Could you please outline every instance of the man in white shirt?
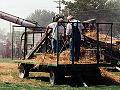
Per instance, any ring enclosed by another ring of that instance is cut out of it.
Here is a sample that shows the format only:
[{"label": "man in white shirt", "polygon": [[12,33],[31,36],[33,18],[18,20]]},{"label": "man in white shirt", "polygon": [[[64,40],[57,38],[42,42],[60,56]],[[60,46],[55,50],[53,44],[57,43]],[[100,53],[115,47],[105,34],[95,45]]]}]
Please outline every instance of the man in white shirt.
[{"label": "man in white shirt", "polygon": [[[63,18],[59,18],[58,20],[54,21],[54,22],[49,24],[47,27],[47,29],[52,28],[52,40],[51,41],[53,53],[57,53],[57,39],[58,41],[61,40],[61,37],[65,36],[64,35],[64,31],[65,29],[63,25],[62,24],[63,20],[64,22]],[[61,46],[61,42],[58,47],[59,47],[59,51],[60,50],[62,45]],[[57,32],[58,32],[58,38],[57,36]],[[57,31],[57,30],[58,30],[58,31]]]},{"label": "man in white shirt", "polygon": [[74,19],[75,18],[71,15],[67,17],[67,20],[70,22],[67,24],[66,31],[66,36],[70,38],[70,44],[69,42],[70,48],[70,60],[71,62],[76,61],[78,61],[80,57],[80,45],[81,37],[82,29],[84,29],[84,25],[83,27],[82,23],[79,22],[81,21]]}]

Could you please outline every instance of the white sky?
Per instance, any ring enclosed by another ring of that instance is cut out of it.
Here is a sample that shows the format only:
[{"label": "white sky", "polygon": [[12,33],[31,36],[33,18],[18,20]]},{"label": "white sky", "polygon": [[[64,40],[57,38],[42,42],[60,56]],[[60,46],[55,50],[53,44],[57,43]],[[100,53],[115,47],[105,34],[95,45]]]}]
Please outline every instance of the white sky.
[{"label": "white sky", "polygon": [[[1,11],[17,16],[24,19],[32,13],[37,9],[41,9],[42,10],[44,9],[56,12],[58,13],[58,9],[56,7],[59,5],[53,1],[59,1],[57,0],[0,0],[0,11]],[[10,31],[10,22],[0,19],[0,29],[4,30],[8,32]],[[72,0],[68,0],[66,1],[70,1]]]}]

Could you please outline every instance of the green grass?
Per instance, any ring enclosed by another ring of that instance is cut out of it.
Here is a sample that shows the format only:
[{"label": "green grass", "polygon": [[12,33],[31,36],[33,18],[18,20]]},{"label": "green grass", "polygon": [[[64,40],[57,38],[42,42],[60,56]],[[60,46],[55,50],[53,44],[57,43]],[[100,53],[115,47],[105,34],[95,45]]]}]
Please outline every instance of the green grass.
[{"label": "green grass", "polygon": [[12,63],[13,60],[10,58],[0,58],[0,63],[4,62],[11,63]]},{"label": "green grass", "polygon": [[0,90],[39,90],[41,88],[39,87],[35,87],[31,85],[23,84],[14,84],[6,83],[8,84],[1,83],[0,86]]},{"label": "green grass", "polygon": [[15,84],[5,83],[7,84],[3,83],[0,83],[0,90],[119,90],[120,88],[120,86],[103,86],[105,85],[99,86],[95,86],[86,88],[84,87],[72,87],[65,85],[58,85],[52,86],[48,85],[42,86],[35,86],[27,84]]}]

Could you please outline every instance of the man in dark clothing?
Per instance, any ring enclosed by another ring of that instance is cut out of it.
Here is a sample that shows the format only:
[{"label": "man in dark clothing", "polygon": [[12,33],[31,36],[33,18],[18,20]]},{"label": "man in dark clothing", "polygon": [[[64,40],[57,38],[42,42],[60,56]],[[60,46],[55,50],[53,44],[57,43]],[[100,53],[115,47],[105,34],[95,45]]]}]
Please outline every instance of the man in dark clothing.
[{"label": "man in dark clothing", "polygon": [[70,15],[70,16],[67,17],[67,19],[69,22],[67,25],[66,30],[66,34],[69,38],[70,36],[70,61],[78,61],[80,57],[80,47],[81,33],[83,28],[84,30],[84,26],[82,25],[83,24],[79,22],[81,21],[74,19],[74,17]]}]

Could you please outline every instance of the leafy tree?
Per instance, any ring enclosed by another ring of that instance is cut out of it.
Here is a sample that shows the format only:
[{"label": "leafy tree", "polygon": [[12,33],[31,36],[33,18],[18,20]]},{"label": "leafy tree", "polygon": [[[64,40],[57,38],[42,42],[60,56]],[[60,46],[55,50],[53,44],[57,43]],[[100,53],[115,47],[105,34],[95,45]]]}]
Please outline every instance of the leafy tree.
[{"label": "leafy tree", "polygon": [[96,10],[105,9],[120,9],[120,1],[118,0],[74,0],[73,4],[70,0],[70,2],[63,0],[63,2],[61,2],[67,6],[64,8],[69,8],[69,9],[71,13],[72,14],[76,13],[80,11]]},{"label": "leafy tree", "polygon": [[[119,26],[118,22],[120,22],[120,0],[74,0],[74,2],[62,0],[62,3],[65,4],[65,9],[63,11],[64,15],[67,16],[70,14],[73,15],[73,16],[81,21],[87,20],[90,19],[96,18],[96,22],[102,23],[109,22],[114,22],[113,28],[113,30],[114,28],[113,33],[114,31],[113,36],[115,36],[119,35],[120,31],[120,24]],[[107,30],[105,29],[109,27],[104,27],[104,30]],[[115,23],[116,21],[117,23]]]},{"label": "leafy tree", "polygon": [[45,26],[49,24],[51,21],[52,23],[52,18],[55,14],[56,13],[45,10],[35,10],[35,12],[30,15],[27,19],[28,20],[33,21],[31,22],[36,22],[41,26]]}]

